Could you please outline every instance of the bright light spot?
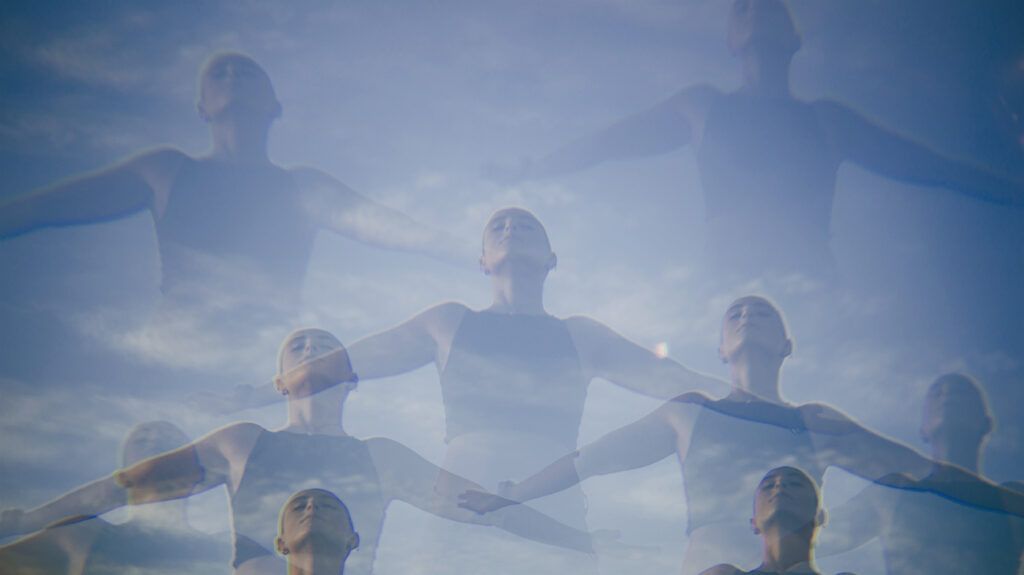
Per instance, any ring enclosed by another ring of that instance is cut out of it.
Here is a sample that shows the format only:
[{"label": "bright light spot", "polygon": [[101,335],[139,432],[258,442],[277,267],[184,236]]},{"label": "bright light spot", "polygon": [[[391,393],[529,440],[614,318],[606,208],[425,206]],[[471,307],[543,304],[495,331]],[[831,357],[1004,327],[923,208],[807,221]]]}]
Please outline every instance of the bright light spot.
[{"label": "bright light spot", "polygon": [[661,342],[656,344],[653,351],[656,356],[660,358],[666,358],[669,354],[668,342]]}]

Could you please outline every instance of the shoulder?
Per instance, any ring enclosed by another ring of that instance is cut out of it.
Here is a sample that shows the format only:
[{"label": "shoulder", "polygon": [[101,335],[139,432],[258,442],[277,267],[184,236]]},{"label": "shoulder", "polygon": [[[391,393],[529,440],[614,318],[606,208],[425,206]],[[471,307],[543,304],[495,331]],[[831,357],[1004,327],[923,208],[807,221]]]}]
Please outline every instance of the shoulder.
[{"label": "shoulder", "polygon": [[744,575],[743,571],[731,564],[720,564],[701,572],[700,575]]},{"label": "shoulder", "polygon": [[456,329],[466,313],[471,311],[468,307],[461,303],[457,302],[446,302],[432,306],[414,316],[413,321],[421,323],[430,330],[439,330],[447,332]]},{"label": "shoulder", "polygon": [[395,440],[383,437],[373,437],[362,441],[366,447],[376,469],[383,476],[387,476],[395,471],[408,472],[416,466],[412,464],[426,460],[412,449]]},{"label": "shoulder", "polygon": [[223,452],[234,452],[240,449],[250,449],[258,438],[266,429],[257,424],[249,422],[238,422],[221,428],[198,440],[195,444],[214,447]]},{"label": "shoulder", "polygon": [[177,149],[170,147],[159,147],[141,152],[128,158],[123,165],[129,168],[148,174],[175,172],[187,164],[193,163],[197,160]]},{"label": "shoulder", "polygon": [[574,335],[589,336],[610,335],[615,333],[611,328],[597,320],[587,316],[578,315],[568,317],[562,320],[567,329]]}]

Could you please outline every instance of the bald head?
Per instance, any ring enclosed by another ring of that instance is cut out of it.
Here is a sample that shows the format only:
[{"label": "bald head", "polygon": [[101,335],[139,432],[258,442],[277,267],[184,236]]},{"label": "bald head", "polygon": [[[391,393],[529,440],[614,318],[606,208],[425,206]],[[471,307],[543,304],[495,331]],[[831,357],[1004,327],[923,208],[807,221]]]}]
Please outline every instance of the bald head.
[{"label": "bald head", "polygon": [[734,0],[730,14],[727,39],[730,50],[734,55],[741,55],[749,51],[772,52],[789,58],[801,47],[801,39],[787,6],[780,0]]},{"label": "bald head", "polygon": [[207,122],[214,122],[229,118],[237,118],[270,122],[281,115],[281,107],[276,96],[271,80],[263,68],[252,57],[236,52],[223,52],[212,55],[203,66],[200,72],[197,108],[201,118]]}]

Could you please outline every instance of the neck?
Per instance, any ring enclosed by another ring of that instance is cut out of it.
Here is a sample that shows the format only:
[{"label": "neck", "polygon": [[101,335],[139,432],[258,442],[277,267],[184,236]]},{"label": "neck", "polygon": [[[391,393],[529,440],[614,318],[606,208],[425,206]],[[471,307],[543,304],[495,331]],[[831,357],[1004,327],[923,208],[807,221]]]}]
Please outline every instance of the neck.
[{"label": "neck", "polygon": [[737,388],[769,401],[782,402],[781,396],[779,391],[782,360],[777,354],[758,349],[744,349],[735,354],[729,361],[731,382]]},{"label": "neck", "polygon": [[547,270],[540,271],[533,268],[525,269],[514,269],[514,262],[505,263],[500,273],[492,274],[493,302],[489,310],[501,313],[531,315],[546,315],[543,303],[543,291]]},{"label": "neck", "polygon": [[743,74],[743,91],[765,97],[790,98],[790,63],[792,56],[781,53],[748,49],[741,58]]},{"label": "neck", "polygon": [[288,565],[288,575],[342,575],[344,571],[344,563],[348,555],[330,554],[309,549],[299,553],[293,553],[289,556]]},{"label": "neck", "polygon": [[335,385],[318,393],[303,397],[295,397],[289,396],[288,405],[288,424],[284,430],[296,433],[332,435],[347,435],[343,428],[343,410],[348,391],[343,385]]},{"label": "neck", "polygon": [[813,526],[808,526],[796,531],[788,531],[782,528],[774,526],[767,529],[763,534],[763,553],[761,570],[783,573],[801,563],[807,563],[809,569],[816,570],[814,563],[812,552]]},{"label": "neck", "polygon": [[964,468],[980,476],[981,464],[981,450],[982,442],[967,440],[961,437],[955,438],[948,438],[943,437],[930,439],[932,459],[942,462],[947,462]]},{"label": "neck", "polygon": [[227,118],[211,122],[210,128],[213,145],[211,157],[219,161],[236,164],[268,164],[267,146],[270,123],[257,121],[243,121],[232,118]]}]

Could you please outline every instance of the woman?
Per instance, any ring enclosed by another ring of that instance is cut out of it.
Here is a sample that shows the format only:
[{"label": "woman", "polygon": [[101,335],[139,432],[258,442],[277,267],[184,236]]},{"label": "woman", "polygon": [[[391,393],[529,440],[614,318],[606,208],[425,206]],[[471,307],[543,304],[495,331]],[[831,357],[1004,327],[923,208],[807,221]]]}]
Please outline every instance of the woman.
[{"label": "woman", "polygon": [[275,554],[275,520],[282,504],[297,490],[315,485],[328,489],[346,500],[363,543],[347,564],[351,573],[370,573],[387,506],[398,499],[444,518],[501,527],[522,536],[589,552],[589,535],[556,523],[526,507],[508,515],[480,521],[447,499],[436,496],[434,485],[440,476],[447,484],[479,489],[478,485],[447,473],[397,442],[383,438],[361,440],[347,435],[342,424],[343,405],[355,383],[345,350],[332,334],[315,328],[296,331],[282,343],[275,386],[287,399],[288,425],[274,432],[252,423],[231,424],[181,448],[144,461],[89,484],[25,514],[4,512],[0,535],[34,531],[65,517],[84,514],[96,515],[127,504],[139,504],[185,497],[223,485],[229,494],[234,548],[233,566],[237,575],[283,572],[283,563]]}]

